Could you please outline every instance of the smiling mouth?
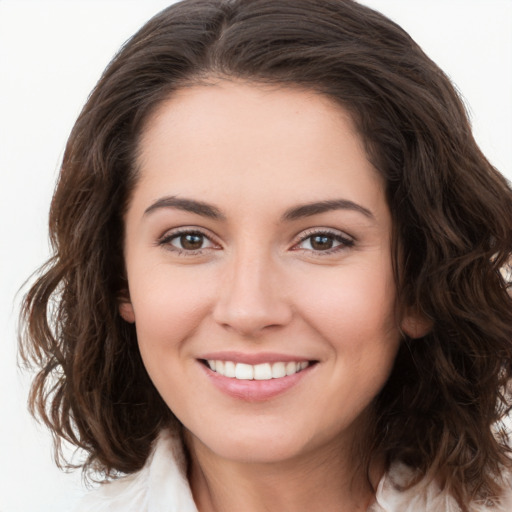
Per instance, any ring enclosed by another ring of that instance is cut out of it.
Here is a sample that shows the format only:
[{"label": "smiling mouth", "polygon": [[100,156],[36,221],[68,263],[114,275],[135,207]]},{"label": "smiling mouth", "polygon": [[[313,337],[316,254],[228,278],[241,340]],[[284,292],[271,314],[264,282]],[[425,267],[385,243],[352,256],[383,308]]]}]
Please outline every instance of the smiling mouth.
[{"label": "smiling mouth", "polygon": [[224,377],[240,380],[266,380],[277,379],[293,375],[306,369],[316,363],[316,361],[286,362],[264,363],[253,365],[242,363],[237,363],[232,361],[214,360],[201,360],[210,370]]}]

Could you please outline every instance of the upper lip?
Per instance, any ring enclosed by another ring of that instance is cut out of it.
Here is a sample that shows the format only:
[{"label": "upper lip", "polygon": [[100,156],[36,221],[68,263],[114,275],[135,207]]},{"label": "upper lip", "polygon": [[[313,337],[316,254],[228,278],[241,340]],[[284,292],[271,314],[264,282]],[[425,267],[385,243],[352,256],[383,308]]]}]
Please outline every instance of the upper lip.
[{"label": "upper lip", "polygon": [[206,360],[212,360],[231,361],[237,363],[241,363],[255,365],[265,363],[288,362],[305,362],[312,361],[311,358],[295,355],[268,352],[254,353],[247,353],[232,351],[223,351],[219,352],[213,352],[202,355],[199,359]]}]

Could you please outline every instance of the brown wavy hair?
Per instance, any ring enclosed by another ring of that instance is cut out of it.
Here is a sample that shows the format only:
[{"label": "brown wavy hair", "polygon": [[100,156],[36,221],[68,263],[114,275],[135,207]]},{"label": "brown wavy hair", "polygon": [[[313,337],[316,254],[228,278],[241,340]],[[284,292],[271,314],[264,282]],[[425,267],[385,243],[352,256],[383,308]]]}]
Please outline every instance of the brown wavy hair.
[{"label": "brown wavy hair", "polygon": [[502,420],[511,407],[507,389],[512,370],[512,302],[504,272],[512,251],[512,193],[506,181],[483,156],[473,138],[464,105],[447,77],[423,52],[404,30],[377,12],[349,0],[185,0],[159,13],[126,43],[107,68],[89,98],[69,137],[50,213],[50,236],[54,254],[41,270],[24,301],[20,339],[23,360],[38,369],[30,394],[30,408],[52,430],[60,463],[62,438],[87,452],[84,470],[100,470],[104,476],[135,472],[143,466],[160,429],[178,423],[150,381],[139,354],[134,327],[121,319],[117,306],[127,287],[123,258],[123,216],[139,174],[135,162],[139,137],[150,114],[177,89],[218,77],[232,77],[253,82],[306,88],[326,95],[350,111],[366,146],[368,158],[383,175],[394,227],[393,253],[400,312],[411,307],[431,323],[430,333],[418,340],[404,336],[390,379],[374,401],[374,424],[362,457],[368,463],[376,453],[390,464],[399,460],[417,469],[419,477],[432,475],[453,494],[465,510],[472,499],[494,499],[502,489],[500,474],[511,466]]}]

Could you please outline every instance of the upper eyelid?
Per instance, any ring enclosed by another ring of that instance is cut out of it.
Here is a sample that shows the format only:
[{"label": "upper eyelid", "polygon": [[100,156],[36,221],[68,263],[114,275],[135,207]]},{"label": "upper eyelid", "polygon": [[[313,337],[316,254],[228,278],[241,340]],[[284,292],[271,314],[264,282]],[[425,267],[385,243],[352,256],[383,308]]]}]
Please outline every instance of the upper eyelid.
[{"label": "upper eyelid", "polygon": [[159,241],[163,240],[167,238],[171,238],[176,237],[183,234],[191,234],[195,233],[200,234],[204,236],[214,242],[217,238],[210,231],[200,227],[196,226],[183,226],[181,227],[173,228],[165,230],[162,235],[158,237]]},{"label": "upper eyelid", "polygon": [[[222,246],[216,237],[206,230],[196,226],[184,226],[180,227],[168,229],[160,236],[156,238],[154,245],[158,247],[167,247],[168,250],[176,252],[180,252],[191,255],[198,254],[211,249],[217,249]],[[205,237],[213,246],[190,250],[182,249],[172,246],[171,241],[185,234],[199,234]]]},{"label": "upper eyelid", "polygon": [[[200,234],[210,240],[213,244],[222,245],[216,236],[207,229],[197,226],[192,225],[190,226],[184,226],[168,229],[160,236],[156,239],[158,244],[177,237],[183,234],[192,233]],[[356,238],[344,231],[338,229],[325,227],[313,227],[302,230],[296,235],[294,237],[292,241],[292,247],[306,240],[310,237],[319,234],[324,234],[349,240],[352,242],[356,242]]]},{"label": "upper eyelid", "polygon": [[[356,242],[356,238],[340,230],[330,228],[311,228],[313,229],[303,231],[299,234],[299,238],[294,241],[291,250],[296,251],[306,252],[317,257],[329,257],[346,251],[353,248]],[[323,250],[317,250],[298,247],[302,243],[316,235],[323,235],[321,234],[330,236],[338,240],[339,244],[331,248]]]},{"label": "upper eyelid", "polygon": [[333,236],[338,236],[341,238],[345,238],[355,242],[357,238],[344,231],[333,228],[321,227],[317,228],[310,228],[303,230],[294,237],[294,243],[297,243],[317,234],[327,234]]}]

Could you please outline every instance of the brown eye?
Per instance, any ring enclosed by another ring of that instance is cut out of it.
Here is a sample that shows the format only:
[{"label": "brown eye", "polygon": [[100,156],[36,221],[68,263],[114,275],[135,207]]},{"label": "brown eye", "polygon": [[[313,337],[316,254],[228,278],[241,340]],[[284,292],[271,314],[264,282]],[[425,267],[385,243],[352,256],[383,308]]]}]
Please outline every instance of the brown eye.
[{"label": "brown eye", "polygon": [[320,235],[317,235],[310,237],[310,244],[313,250],[325,250],[330,249],[334,246],[334,241],[332,236]]},{"label": "brown eye", "polygon": [[201,234],[190,233],[192,234],[184,234],[179,236],[178,239],[182,249],[189,250],[197,250],[202,248],[204,241],[204,236]]},{"label": "brown eye", "polygon": [[298,249],[319,253],[323,252],[328,254],[340,250],[354,246],[354,240],[340,233],[320,232],[315,233],[303,237],[301,241],[295,246]]},{"label": "brown eye", "polygon": [[187,251],[192,252],[215,247],[215,245],[207,236],[200,232],[192,231],[180,232],[182,233],[171,234],[165,237],[159,242],[161,246],[166,246],[170,249],[184,252]]}]

